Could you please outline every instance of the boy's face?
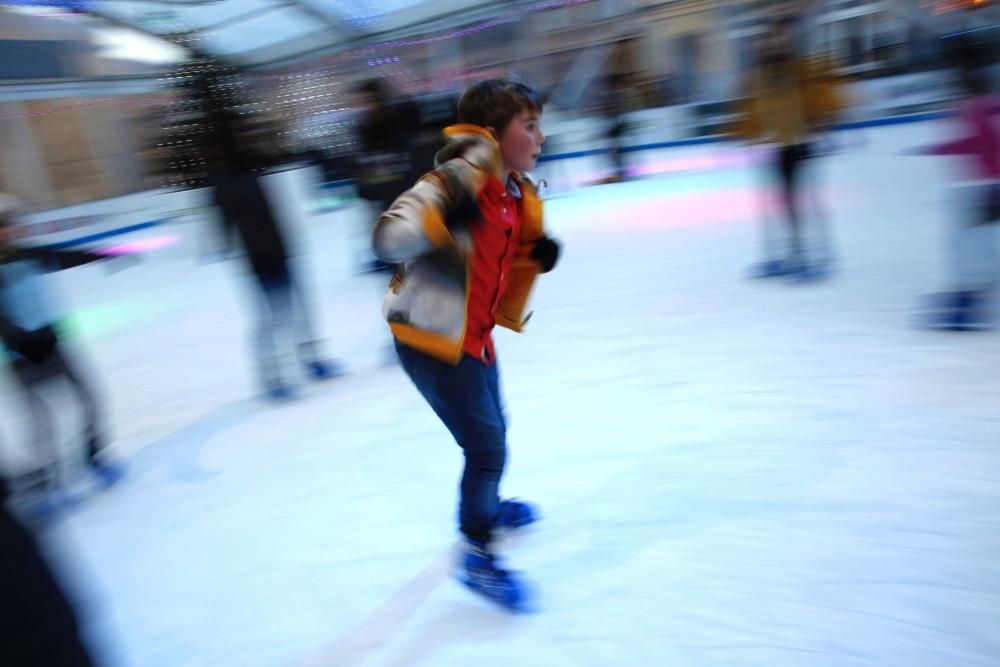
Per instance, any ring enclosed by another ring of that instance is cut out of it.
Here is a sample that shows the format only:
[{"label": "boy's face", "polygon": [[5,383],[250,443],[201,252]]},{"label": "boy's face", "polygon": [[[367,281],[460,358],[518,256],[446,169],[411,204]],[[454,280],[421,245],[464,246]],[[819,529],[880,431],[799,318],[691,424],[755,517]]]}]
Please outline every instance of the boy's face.
[{"label": "boy's face", "polygon": [[545,138],[540,128],[541,111],[530,109],[524,109],[512,119],[498,139],[502,156],[507,170],[523,172],[532,170],[535,166],[540,155]]}]

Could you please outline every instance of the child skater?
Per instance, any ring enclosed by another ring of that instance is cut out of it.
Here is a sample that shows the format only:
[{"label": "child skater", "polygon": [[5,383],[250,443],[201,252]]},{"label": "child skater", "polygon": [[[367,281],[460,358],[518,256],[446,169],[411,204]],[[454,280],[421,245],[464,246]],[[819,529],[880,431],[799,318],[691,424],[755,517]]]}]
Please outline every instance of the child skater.
[{"label": "child skater", "polygon": [[514,611],[524,609],[528,590],[514,574],[499,567],[492,540],[495,529],[523,526],[534,521],[538,513],[529,504],[499,498],[499,485],[506,458],[506,423],[502,408],[492,331],[496,324],[520,332],[527,321],[526,304],[537,275],[555,267],[560,246],[544,234],[542,208],[534,182],[525,174],[535,166],[545,140],[539,125],[543,107],[535,90],[520,83],[500,79],[481,81],[464,92],[459,104],[457,125],[445,129],[446,144],[436,157],[437,167],[398,198],[378,220],[373,233],[373,249],[380,260],[398,265],[383,305],[402,367],[463,450],[466,463],[460,486],[459,525],[464,541],[457,575],[470,589]]}]

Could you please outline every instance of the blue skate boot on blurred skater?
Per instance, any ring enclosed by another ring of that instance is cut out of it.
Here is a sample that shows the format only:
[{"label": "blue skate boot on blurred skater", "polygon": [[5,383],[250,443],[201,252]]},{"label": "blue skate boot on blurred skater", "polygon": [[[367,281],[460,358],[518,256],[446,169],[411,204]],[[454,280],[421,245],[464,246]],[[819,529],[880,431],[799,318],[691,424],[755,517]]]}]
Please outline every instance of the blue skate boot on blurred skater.
[{"label": "blue skate boot on blurred skater", "polygon": [[926,326],[932,329],[951,331],[979,331],[991,329],[991,319],[988,307],[990,293],[985,291],[978,291],[966,290],[935,295],[930,298],[930,307],[931,311],[926,318]]},{"label": "blue skate boot on blurred skater", "polygon": [[516,574],[499,566],[499,557],[492,553],[486,544],[466,539],[463,540],[457,578],[472,591],[513,612],[524,612],[529,610],[530,589]]},{"label": "blue skate boot on blurred skater", "polygon": [[508,528],[513,529],[523,527],[537,522],[538,518],[538,514],[537,507],[527,503],[514,499],[501,501],[498,510],[494,525],[495,528]]}]

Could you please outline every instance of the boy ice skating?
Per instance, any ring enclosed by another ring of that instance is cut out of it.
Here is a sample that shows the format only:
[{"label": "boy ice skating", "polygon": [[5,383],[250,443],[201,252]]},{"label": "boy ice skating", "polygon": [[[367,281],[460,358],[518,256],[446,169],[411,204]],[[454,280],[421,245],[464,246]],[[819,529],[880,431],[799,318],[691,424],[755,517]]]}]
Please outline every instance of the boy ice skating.
[{"label": "boy ice skating", "polygon": [[499,566],[490,545],[494,528],[522,526],[533,521],[537,513],[526,503],[499,499],[498,489],[506,458],[506,431],[491,330],[497,324],[520,332],[528,318],[526,304],[537,275],[552,270],[558,258],[559,244],[546,236],[542,222],[542,207],[533,182],[523,173],[534,168],[545,139],[539,125],[542,107],[536,92],[525,85],[505,80],[486,80],[469,87],[459,103],[458,124],[445,130],[447,143],[435,159],[438,166],[397,199],[377,221],[373,234],[373,248],[379,259],[398,265],[382,308],[391,328],[400,362],[414,384],[463,449],[465,464],[460,490],[459,525],[464,537],[459,576],[471,589],[510,609],[519,610],[525,604],[526,587],[513,575]]}]

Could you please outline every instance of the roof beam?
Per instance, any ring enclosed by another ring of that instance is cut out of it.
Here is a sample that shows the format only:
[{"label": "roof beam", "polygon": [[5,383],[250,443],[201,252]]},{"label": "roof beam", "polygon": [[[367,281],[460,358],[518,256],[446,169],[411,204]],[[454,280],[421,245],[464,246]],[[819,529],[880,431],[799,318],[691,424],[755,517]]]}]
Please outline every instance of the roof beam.
[{"label": "roof beam", "polygon": [[287,0],[287,6],[293,7],[302,13],[328,25],[339,33],[349,33],[353,32],[345,25],[343,21],[339,21],[332,16],[329,12],[323,11],[313,6],[306,0]]},{"label": "roof beam", "polygon": [[209,32],[218,30],[271,13],[283,9],[291,7],[297,7],[297,3],[288,0],[284,0],[273,4],[259,8],[238,16],[232,17],[204,26],[197,28],[202,32]]},{"label": "roof beam", "polygon": [[[513,0],[508,4],[491,4],[470,0],[460,1],[458,6],[447,7],[438,14],[410,22],[405,25],[367,33],[355,33],[349,38],[327,44],[310,44],[306,48],[269,57],[265,55],[263,59],[257,58],[248,66],[260,68],[281,67],[303,59],[328,56],[361,47],[374,46],[382,43],[405,39],[415,34],[433,33],[450,29],[454,27],[491,19],[499,15],[518,10],[537,2],[537,0]],[[275,53],[271,46],[259,51]],[[253,57],[254,51],[243,54]]]}]

